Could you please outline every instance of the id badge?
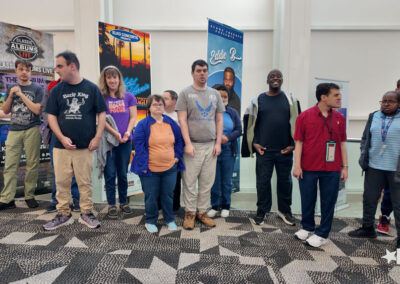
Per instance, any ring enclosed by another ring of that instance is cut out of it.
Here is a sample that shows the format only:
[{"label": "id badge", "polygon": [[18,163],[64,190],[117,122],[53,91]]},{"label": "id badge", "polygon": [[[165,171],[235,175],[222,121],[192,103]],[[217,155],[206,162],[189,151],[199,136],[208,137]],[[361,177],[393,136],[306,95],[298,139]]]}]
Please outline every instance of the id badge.
[{"label": "id badge", "polygon": [[335,160],[335,154],[336,142],[334,141],[327,141],[326,144],[326,162],[334,162]]}]

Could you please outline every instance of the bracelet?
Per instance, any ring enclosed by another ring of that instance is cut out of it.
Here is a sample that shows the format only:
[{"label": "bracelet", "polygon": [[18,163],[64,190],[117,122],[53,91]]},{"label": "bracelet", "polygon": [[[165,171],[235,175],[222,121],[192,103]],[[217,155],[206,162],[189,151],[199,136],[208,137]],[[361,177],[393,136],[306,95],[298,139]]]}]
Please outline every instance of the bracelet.
[{"label": "bracelet", "polygon": [[342,165],[342,167],[348,167],[348,165]]}]

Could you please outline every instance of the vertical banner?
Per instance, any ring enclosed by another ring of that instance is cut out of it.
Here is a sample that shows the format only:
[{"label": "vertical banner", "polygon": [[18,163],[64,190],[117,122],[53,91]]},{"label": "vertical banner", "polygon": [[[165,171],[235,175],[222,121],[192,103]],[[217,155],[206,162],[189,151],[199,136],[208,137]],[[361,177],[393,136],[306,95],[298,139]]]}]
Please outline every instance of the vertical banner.
[{"label": "vertical banner", "polygon": [[[31,81],[41,86],[46,90],[47,83],[55,79],[53,70],[54,66],[53,39],[53,35],[39,31],[24,27],[0,22],[0,109],[3,105],[7,90],[12,85],[18,83],[17,77],[15,73],[15,60],[20,59],[30,61],[33,66],[31,76]],[[51,188],[53,180],[53,172],[50,163],[50,156],[48,150],[42,143],[40,151],[40,164],[37,188]],[[2,118],[0,118],[0,132],[1,154],[0,161],[0,182],[2,188],[3,186],[3,171],[5,159],[5,141],[7,137],[9,124],[9,118],[2,113]],[[26,163],[25,154],[23,153],[21,159],[18,175],[17,189],[21,189],[24,187],[25,167]],[[44,126],[42,125],[42,131]]]},{"label": "vertical banner", "polygon": [[[98,30],[99,46],[100,70],[109,65],[113,65],[119,68],[124,78],[124,82],[126,90],[134,95],[138,103],[137,108],[137,122],[146,117],[146,109],[147,99],[151,92],[150,54],[150,34],[143,32],[123,27],[101,22],[99,22]],[[142,192],[139,177],[129,171],[128,176],[128,195],[134,195]],[[106,200],[106,195],[103,189],[102,200]],[[102,188],[104,189],[104,180],[102,180]]]},{"label": "vertical banner", "polygon": [[[208,46],[207,59],[209,71],[209,76],[207,85],[211,87],[217,84],[224,84],[229,90],[228,94],[229,96],[228,106],[233,108],[241,115],[242,72],[243,42],[243,32],[213,20],[209,19],[208,24]],[[240,156],[238,153],[236,160],[232,180],[232,191],[236,192],[240,190]]]},{"label": "vertical banner", "polygon": [[[323,83],[333,83],[337,84],[340,88],[340,92],[342,96],[342,101],[341,108],[337,109],[338,113],[339,112],[345,117],[346,121],[346,129],[348,125],[348,113],[349,91],[349,82],[345,81],[330,79],[319,78],[315,78],[315,82],[317,86],[318,84]],[[345,185],[345,183],[341,182],[340,181],[339,188],[338,197],[336,202],[335,209],[338,210],[346,208],[350,205],[347,204],[347,193]],[[317,212],[320,212],[319,207],[318,208]],[[320,203],[318,201],[318,207]]]}]

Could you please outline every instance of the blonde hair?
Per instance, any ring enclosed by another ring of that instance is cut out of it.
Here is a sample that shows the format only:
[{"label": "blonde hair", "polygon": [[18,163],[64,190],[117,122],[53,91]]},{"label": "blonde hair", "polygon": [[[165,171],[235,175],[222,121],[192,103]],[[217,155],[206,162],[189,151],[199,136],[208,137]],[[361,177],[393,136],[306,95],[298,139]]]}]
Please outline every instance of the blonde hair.
[{"label": "blonde hair", "polygon": [[99,85],[100,90],[104,97],[110,97],[110,92],[106,82],[106,76],[110,74],[110,75],[114,75],[117,74],[119,78],[119,85],[118,89],[114,95],[118,98],[122,98],[124,97],[125,89],[122,74],[118,68],[112,65],[111,65],[104,67],[100,74]]}]

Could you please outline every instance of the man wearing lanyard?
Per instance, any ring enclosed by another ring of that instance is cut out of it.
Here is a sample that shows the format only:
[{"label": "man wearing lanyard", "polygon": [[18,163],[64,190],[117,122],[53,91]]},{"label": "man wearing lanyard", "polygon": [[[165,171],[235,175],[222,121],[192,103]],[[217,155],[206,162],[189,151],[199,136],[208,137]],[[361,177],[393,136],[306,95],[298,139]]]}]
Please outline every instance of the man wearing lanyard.
[{"label": "man wearing lanyard", "polygon": [[[346,139],[345,118],[332,108],[339,108],[341,104],[341,96],[339,86],[333,83],[320,83],[316,89],[316,96],[318,103],[313,107],[300,114],[296,121],[295,133],[294,137],[295,143],[295,165],[293,174],[299,181],[301,200],[302,214],[301,229],[295,233],[295,237],[303,241],[314,247],[319,247],[327,243],[327,239],[331,228],[339,187],[339,180],[346,181],[348,175],[347,154],[345,143]],[[321,204],[321,220],[319,228],[315,228],[314,211],[317,196],[317,186],[319,180],[319,188]]]},{"label": "man wearing lanyard", "polygon": [[400,93],[393,91],[388,91],[383,97],[381,102],[381,108],[378,112],[371,113],[362,137],[360,164],[365,171],[363,205],[363,224],[361,228],[348,233],[350,237],[372,238],[376,238],[376,234],[374,224],[376,211],[378,202],[382,189],[388,187],[391,193],[393,209],[395,218],[396,228],[398,233],[397,248],[400,248],[400,241],[399,237],[400,229],[400,171],[399,167],[400,145],[400,115],[399,111],[400,103]]}]

